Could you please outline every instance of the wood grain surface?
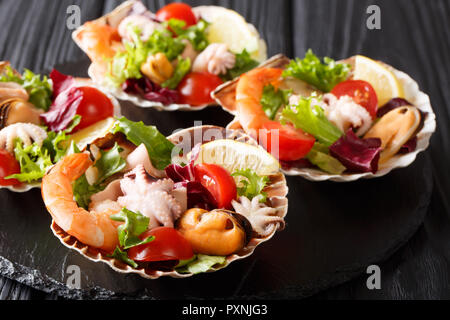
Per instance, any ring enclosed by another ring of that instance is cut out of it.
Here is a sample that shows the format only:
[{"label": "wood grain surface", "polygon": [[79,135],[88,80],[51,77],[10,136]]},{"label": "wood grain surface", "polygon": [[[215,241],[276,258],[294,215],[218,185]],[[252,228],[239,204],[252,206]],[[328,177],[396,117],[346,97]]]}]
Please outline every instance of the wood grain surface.
[{"label": "wood grain surface", "polygon": [[[239,12],[249,21],[254,24],[268,43],[269,56],[281,52],[291,57],[302,56],[309,47],[317,54],[340,59],[359,53],[384,61],[409,74],[416,80],[423,91],[429,94],[437,119],[437,130],[425,155],[431,158],[434,183],[432,200],[424,224],[407,244],[381,265],[382,277],[382,290],[367,290],[365,275],[339,286],[317,294],[310,299],[450,299],[450,207],[449,203],[450,185],[450,140],[450,0],[395,0],[387,1],[365,0],[306,0],[278,1],[260,0],[236,1],[186,1],[192,5],[214,4],[231,8]],[[82,11],[82,21],[90,20],[112,10],[120,1],[104,0],[0,0],[0,19],[2,26],[0,33],[0,60],[8,60],[19,69],[27,68],[37,72],[48,72],[55,65],[80,59],[85,55],[74,44],[66,27],[67,7],[72,4],[78,4]],[[40,292],[5,278],[0,278],[0,299],[59,299],[54,295]],[[367,6],[377,4],[381,10],[381,30],[370,30],[366,28]],[[169,1],[144,1],[150,10],[155,11]]]}]

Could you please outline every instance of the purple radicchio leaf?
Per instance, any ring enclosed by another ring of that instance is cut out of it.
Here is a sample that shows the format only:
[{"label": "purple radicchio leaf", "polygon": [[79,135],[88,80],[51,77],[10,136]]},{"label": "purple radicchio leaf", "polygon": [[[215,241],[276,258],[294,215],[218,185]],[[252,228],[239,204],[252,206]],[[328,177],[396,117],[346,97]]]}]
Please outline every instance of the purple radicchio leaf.
[{"label": "purple radicchio leaf", "polygon": [[381,150],[381,140],[377,138],[359,139],[351,128],[346,133],[346,134],[336,141],[329,149],[332,156],[336,158],[351,172],[369,172],[376,173]]},{"label": "purple radicchio leaf", "polygon": [[192,150],[191,153],[190,162],[184,167],[176,164],[172,164],[166,167],[165,170],[167,177],[171,179],[175,182],[174,189],[182,188],[182,187],[186,188],[188,201],[188,207],[192,208],[196,207],[210,210],[214,208],[214,199],[208,190],[198,181],[196,181],[194,172],[195,162],[199,156],[201,144],[197,144]]},{"label": "purple radicchio leaf", "polygon": [[122,88],[126,93],[138,95],[145,99],[149,101],[158,102],[167,105],[179,102],[179,94],[176,90],[172,90],[165,88],[163,88],[156,84],[146,77],[143,77],[139,79],[131,78],[133,79],[128,79],[122,84]]},{"label": "purple radicchio leaf", "polygon": [[52,131],[58,132],[67,128],[72,121],[76,114],[79,106],[83,98],[83,93],[78,87],[73,87],[60,93],[53,102],[51,106],[49,111],[40,115],[43,120],[48,128]]}]

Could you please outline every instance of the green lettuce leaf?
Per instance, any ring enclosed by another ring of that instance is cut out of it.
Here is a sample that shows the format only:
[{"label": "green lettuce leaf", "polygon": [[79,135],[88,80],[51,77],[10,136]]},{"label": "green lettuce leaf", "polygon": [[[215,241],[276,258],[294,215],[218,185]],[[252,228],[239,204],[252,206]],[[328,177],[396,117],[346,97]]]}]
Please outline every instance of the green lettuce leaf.
[{"label": "green lettuce leaf", "polygon": [[303,59],[297,58],[291,61],[284,71],[283,73],[283,77],[294,77],[302,80],[312,85],[323,92],[328,92],[332,90],[335,85],[347,79],[350,69],[350,65],[341,63],[336,63],[334,60],[327,57],[323,58],[324,62],[323,64],[318,57],[309,49]]},{"label": "green lettuce leaf", "polygon": [[271,84],[264,86],[262,97],[260,101],[263,109],[268,117],[273,121],[277,113],[281,106],[288,105],[289,97],[292,93],[292,89],[289,90],[277,89]]},{"label": "green lettuce leaf", "polygon": [[47,77],[43,75],[42,80],[40,75],[34,74],[31,70],[26,69],[21,77],[17,76],[9,65],[5,69],[4,74],[0,76],[0,82],[14,82],[19,84],[28,92],[29,96],[29,100],[34,106],[47,112],[52,102],[51,100],[52,92],[52,87]]},{"label": "green lettuce leaf", "polygon": [[140,240],[139,235],[140,235],[147,230],[149,222],[149,218],[145,216],[138,212],[136,213],[125,208],[121,208],[123,209],[118,213],[109,217],[115,221],[126,222],[118,227],[118,232],[119,242],[121,247],[126,250],[132,247],[151,242],[156,238],[153,236],[148,237],[144,240]]},{"label": "green lettuce leaf", "polygon": [[266,176],[260,176],[256,174],[256,172],[248,168],[244,170],[236,170],[231,176],[236,177],[241,176],[247,179],[243,179],[238,183],[242,186],[237,186],[237,191],[239,196],[244,196],[251,200],[258,195],[262,195],[260,202],[265,202],[267,199],[267,194],[262,191],[269,181],[269,178]]},{"label": "green lettuce leaf", "polygon": [[107,256],[113,258],[114,258],[127,264],[134,268],[138,268],[138,264],[136,262],[129,258],[127,252],[120,249],[120,247],[116,247],[116,248],[113,253],[113,254]]},{"label": "green lettuce leaf", "polygon": [[20,165],[21,173],[11,175],[5,178],[10,179],[14,178],[22,182],[32,183],[37,181],[43,177],[47,169],[48,168],[53,165],[50,154],[47,149],[41,147],[35,143],[29,146],[24,147],[23,142],[18,138],[15,143],[15,147],[14,152],[16,159]]},{"label": "green lettuce leaf", "polygon": [[191,273],[196,274],[206,272],[216,265],[224,264],[226,261],[226,256],[213,256],[201,254],[198,254],[196,259],[177,269],[178,272],[183,273]]},{"label": "green lettuce leaf", "polygon": [[142,64],[147,60],[148,56],[155,54],[159,52],[164,53],[169,61],[173,60],[181,54],[185,46],[179,38],[173,38],[171,32],[167,30],[155,30],[147,41],[143,42],[140,38],[141,30],[136,27],[132,28],[130,24],[129,29],[132,38],[132,42],[124,42],[125,51],[118,52],[112,59],[109,65],[108,73],[106,79],[109,84],[116,87],[123,83],[128,79],[135,78],[139,79],[143,76],[140,70]]},{"label": "green lettuce leaf", "polygon": [[74,182],[72,186],[74,197],[79,207],[86,209],[88,209],[90,203],[90,199],[93,194],[103,191],[106,186],[98,184],[90,185],[87,179],[85,174],[84,174]]},{"label": "green lettuce leaf", "polygon": [[[92,195],[105,189],[107,185],[106,180],[113,175],[123,170],[126,166],[126,161],[121,157],[120,153],[122,150],[117,143],[109,150],[105,151],[101,150],[101,157],[95,162],[94,167],[96,167],[98,171],[98,177],[96,182],[91,185],[88,183],[85,173],[73,183],[73,191],[76,202],[81,207],[87,209],[90,203],[90,199]],[[73,152],[74,151],[78,150],[75,144]]]},{"label": "green lettuce leaf", "polygon": [[116,125],[112,130],[112,133],[123,132],[127,137],[127,139],[137,146],[143,143],[145,145],[152,163],[157,169],[162,170],[166,168],[171,162],[172,150],[175,146],[163,135],[159,132],[155,126],[147,126],[142,122],[134,122],[123,117],[117,120]]},{"label": "green lettuce leaf", "polygon": [[322,170],[328,173],[333,174],[342,174],[346,169],[346,167],[342,165],[340,161],[333,157],[328,154],[328,148],[321,144],[317,142],[315,144],[306,157],[310,162],[318,167]]},{"label": "green lettuce leaf", "polygon": [[126,161],[120,156],[120,152],[123,151],[116,142],[114,147],[106,151],[100,150],[101,156],[96,162],[94,166],[98,169],[98,179],[97,183],[101,183],[113,175],[125,169],[126,165]]},{"label": "green lettuce leaf", "polygon": [[290,105],[285,107],[282,112],[281,119],[280,119],[282,123],[290,122],[297,128],[299,128],[312,135],[321,143],[328,147],[340,138],[343,134],[343,132],[331,123],[326,117],[323,109],[318,105],[313,105],[313,100],[317,97],[311,97],[307,98],[301,97],[297,105]]},{"label": "green lettuce leaf", "polygon": [[259,64],[259,62],[251,58],[250,54],[244,49],[241,53],[235,54],[236,62],[235,61],[235,66],[231,69],[228,70],[226,74],[221,76],[221,77],[224,81],[228,81],[233,79],[239,76],[244,73],[249,71],[254,68],[256,68]]},{"label": "green lettuce leaf", "polygon": [[210,24],[201,18],[195,25],[185,28],[187,22],[177,19],[173,18],[168,21],[164,23],[166,27],[173,31],[177,36],[178,39],[185,39],[189,40],[193,47],[197,51],[203,51],[209,44],[207,37],[206,30],[209,25]]},{"label": "green lettuce leaf", "polygon": [[178,62],[175,69],[173,74],[172,77],[161,84],[162,87],[172,89],[172,90],[176,89],[178,85],[189,71],[191,67],[191,62],[189,58],[184,59],[180,57],[179,56],[178,61]]},{"label": "green lettuce leaf", "polygon": [[[14,178],[22,182],[33,183],[41,179],[45,174],[48,168],[60,160],[64,156],[67,154],[66,142],[70,139],[69,131],[70,133],[74,127],[79,124],[81,118],[78,114],[72,121],[71,125],[67,129],[57,133],[52,131],[47,132],[47,137],[43,142],[41,147],[36,142],[27,147],[24,146],[22,141],[18,138],[15,142],[14,154],[20,165],[21,170],[20,174],[16,174],[6,177],[6,179]],[[79,152],[78,148],[76,149],[72,148],[72,152]]]}]

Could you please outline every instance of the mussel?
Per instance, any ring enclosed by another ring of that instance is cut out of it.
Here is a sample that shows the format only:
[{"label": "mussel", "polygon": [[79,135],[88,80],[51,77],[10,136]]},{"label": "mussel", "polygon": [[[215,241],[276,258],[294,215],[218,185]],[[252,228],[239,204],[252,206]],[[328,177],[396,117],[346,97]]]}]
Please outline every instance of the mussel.
[{"label": "mussel", "polygon": [[177,222],[176,227],[191,244],[194,252],[204,254],[226,256],[237,252],[247,245],[251,238],[252,234],[252,228],[250,222],[243,216],[234,212],[222,209],[218,209],[210,211],[198,208],[194,208],[186,211]]},{"label": "mussel", "polygon": [[16,98],[12,98],[0,102],[0,130],[7,126],[16,123],[29,123],[39,125],[41,124],[40,115],[41,111],[33,106],[33,104],[22,99]]},{"label": "mussel", "polygon": [[413,137],[421,121],[421,115],[418,109],[412,106],[405,106],[394,109],[387,113],[365,134],[364,138],[380,138],[382,142],[381,146],[383,150],[381,153],[379,162],[381,163],[385,162],[395,155],[408,140]]}]

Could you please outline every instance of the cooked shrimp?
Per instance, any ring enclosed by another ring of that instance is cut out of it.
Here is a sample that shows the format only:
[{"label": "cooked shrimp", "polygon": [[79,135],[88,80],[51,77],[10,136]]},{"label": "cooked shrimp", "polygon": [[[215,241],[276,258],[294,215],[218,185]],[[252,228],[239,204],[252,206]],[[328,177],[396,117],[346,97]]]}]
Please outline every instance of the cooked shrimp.
[{"label": "cooked shrimp", "polygon": [[291,161],[297,160],[305,156],[313,146],[315,139],[298,128],[272,120],[268,117],[262,107],[261,102],[263,91],[265,86],[270,84],[277,88],[282,84],[281,77],[283,70],[276,68],[257,68],[241,76],[236,87],[236,118],[246,133],[258,140],[261,145],[265,147],[267,151],[280,160]]},{"label": "cooked shrimp", "polygon": [[110,215],[118,212],[117,209],[109,209],[103,212],[88,211],[79,207],[74,199],[72,187],[72,183],[82,175],[92,163],[87,153],[80,153],[66,156],[53,167],[47,175],[42,179],[42,195],[45,205],[55,221],[65,232],[75,237],[80,241],[91,246],[110,252],[114,250],[119,243],[117,229],[119,223],[110,219]]},{"label": "cooked shrimp", "polygon": [[114,57],[116,52],[122,49],[121,39],[116,28],[110,26],[92,22],[85,23],[80,32],[76,36],[82,49],[86,52],[89,57],[94,64],[97,72],[102,73],[107,72],[107,67],[108,59]]},{"label": "cooked shrimp", "polygon": [[260,101],[262,96],[263,90],[266,85],[271,84],[277,87],[280,81],[282,70],[277,68],[257,68],[241,76],[237,84],[236,91],[236,104],[237,116],[241,124],[245,131],[253,135],[257,136],[256,132],[263,127],[264,123],[271,121],[262,108]]}]

